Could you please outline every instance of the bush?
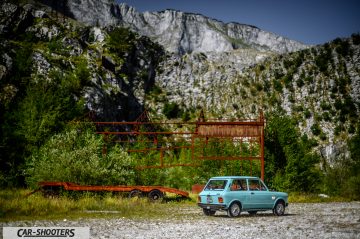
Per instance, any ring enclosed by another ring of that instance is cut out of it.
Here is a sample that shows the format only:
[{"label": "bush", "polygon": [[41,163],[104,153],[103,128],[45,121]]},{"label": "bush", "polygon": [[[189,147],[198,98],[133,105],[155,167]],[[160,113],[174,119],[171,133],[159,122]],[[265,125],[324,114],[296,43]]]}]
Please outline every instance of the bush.
[{"label": "bush", "polygon": [[311,126],[311,130],[314,135],[320,135],[321,131],[321,129],[318,123],[316,123]]},{"label": "bush", "polygon": [[360,43],[360,34],[358,33],[355,34],[355,33],[351,35],[352,41],[353,39],[353,44],[355,45],[359,45]]},{"label": "bush", "polygon": [[280,81],[281,80],[275,80],[274,78],[273,82],[273,86],[276,91],[280,93],[282,93],[283,89],[283,87]]},{"label": "bush", "polygon": [[132,159],[118,146],[108,148],[106,155],[102,154],[102,150],[104,143],[101,136],[97,135],[91,128],[83,127],[78,127],[72,126],[63,132],[52,137],[35,153],[28,159],[25,171],[28,185],[34,187],[40,181],[64,181],[82,184],[99,185],[108,185],[131,184],[134,182],[134,171]]},{"label": "bush", "polygon": [[346,41],[341,41],[335,49],[337,53],[343,56],[344,57],[345,57],[349,54],[350,50],[350,44]]},{"label": "bush", "polygon": [[306,119],[309,119],[311,117],[311,113],[309,109],[307,109],[304,111],[304,115]]},{"label": "bush", "polygon": [[136,36],[135,34],[126,28],[116,28],[109,32],[109,36],[108,43],[111,49],[112,50],[117,53],[117,54],[122,55],[127,52],[129,52],[133,49]]},{"label": "bush", "polygon": [[182,114],[182,113],[179,107],[176,103],[165,103],[163,111],[163,114],[169,119],[177,118],[181,116]]},{"label": "bush", "polygon": [[317,154],[311,153],[312,143],[307,137],[300,137],[300,134],[296,127],[296,121],[288,116],[272,115],[267,118],[267,123],[265,131],[265,156],[266,178],[271,178],[270,185],[278,190],[283,190],[309,192],[313,192],[317,190],[319,185],[320,172],[316,167],[316,165],[319,161],[319,157]]},{"label": "bush", "polygon": [[297,86],[300,88],[304,86],[304,84],[305,84],[303,79],[301,78],[299,78],[296,82]]}]

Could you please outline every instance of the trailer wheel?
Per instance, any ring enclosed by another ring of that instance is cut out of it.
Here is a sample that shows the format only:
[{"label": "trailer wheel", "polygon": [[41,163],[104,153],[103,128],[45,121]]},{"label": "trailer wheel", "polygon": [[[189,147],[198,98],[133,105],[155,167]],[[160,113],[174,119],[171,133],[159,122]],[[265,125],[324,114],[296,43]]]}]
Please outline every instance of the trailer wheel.
[{"label": "trailer wheel", "polygon": [[134,197],[138,198],[140,198],[144,195],[142,195],[142,191],[135,189],[131,191],[130,192],[128,196],[130,198],[136,198]]},{"label": "trailer wheel", "polygon": [[155,190],[157,189],[150,191],[150,193],[148,195],[150,201],[155,202],[161,202],[164,196],[164,194],[159,190]]},{"label": "trailer wheel", "polygon": [[55,198],[60,196],[60,194],[61,188],[57,186],[46,186],[44,187],[43,187],[41,191],[42,191],[43,196],[47,198]]}]

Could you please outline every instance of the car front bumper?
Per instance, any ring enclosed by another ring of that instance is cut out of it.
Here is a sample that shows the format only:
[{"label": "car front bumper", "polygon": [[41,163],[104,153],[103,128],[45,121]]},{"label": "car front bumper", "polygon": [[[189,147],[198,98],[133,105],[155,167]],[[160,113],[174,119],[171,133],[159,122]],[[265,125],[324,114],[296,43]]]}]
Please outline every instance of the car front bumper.
[{"label": "car front bumper", "polygon": [[215,210],[224,210],[226,209],[226,205],[224,204],[212,204],[198,203],[197,205],[202,208],[206,209]]}]

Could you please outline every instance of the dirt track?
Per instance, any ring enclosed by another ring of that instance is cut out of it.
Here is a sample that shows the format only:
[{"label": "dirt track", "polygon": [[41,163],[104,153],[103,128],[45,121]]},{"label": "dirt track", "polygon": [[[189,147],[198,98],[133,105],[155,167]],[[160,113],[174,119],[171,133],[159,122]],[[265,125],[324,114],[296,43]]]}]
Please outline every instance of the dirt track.
[{"label": "dirt track", "polygon": [[243,212],[239,218],[228,218],[225,213],[218,213],[213,217],[209,217],[203,216],[202,211],[195,206],[190,206],[182,207],[176,212],[173,218],[170,211],[166,218],[168,219],[128,219],[124,218],[110,219],[84,219],[76,221],[58,221],[14,222],[2,224],[3,226],[90,226],[91,238],[342,238],[360,238],[360,202],[352,202],[350,203],[332,203],[310,204],[291,204],[287,209],[285,216],[278,217],[269,212],[258,213],[255,217]]}]

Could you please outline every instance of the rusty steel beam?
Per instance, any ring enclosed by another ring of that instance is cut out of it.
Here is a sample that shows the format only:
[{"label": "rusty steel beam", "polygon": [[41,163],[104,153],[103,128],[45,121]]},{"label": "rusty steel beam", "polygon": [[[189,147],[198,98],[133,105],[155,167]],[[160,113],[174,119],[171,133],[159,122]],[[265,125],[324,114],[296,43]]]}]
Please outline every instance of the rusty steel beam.
[{"label": "rusty steel beam", "polygon": [[258,126],[262,126],[264,122],[256,121],[251,121],[247,122],[241,121],[223,121],[225,122],[218,121],[208,122],[210,121],[202,122],[139,122],[133,121],[131,122],[93,122],[94,124],[99,125],[146,125],[150,124],[157,125],[204,125],[241,125]]},{"label": "rusty steel beam", "polygon": [[94,133],[97,133],[95,134],[110,135],[131,135],[129,136],[136,135],[178,135],[187,135],[196,134],[192,132],[144,132],[134,131],[124,132],[106,131],[99,131]]},{"label": "rusty steel beam", "polygon": [[159,165],[143,166],[139,166],[135,168],[139,170],[150,169],[158,169],[163,168],[180,167],[201,167],[201,165],[199,164],[171,164],[167,165]]},{"label": "rusty steel beam", "polygon": [[246,160],[250,161],[255,160],[261,160],[261,157],[252,156],[248,156],[240,157],[242,156],[237,157],[231,156],[199,156],[198,159],[203,160]]},{"label": "rusty steel beam", "polygon": [[145,152],[154,150],[155,151],[166,151],[176,149],[190,149],[193,147],[191,146],[175,146],[173,147],[167,147],[151,148],[137,149],[131,150],[127,150],[127,152]]}]

